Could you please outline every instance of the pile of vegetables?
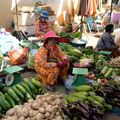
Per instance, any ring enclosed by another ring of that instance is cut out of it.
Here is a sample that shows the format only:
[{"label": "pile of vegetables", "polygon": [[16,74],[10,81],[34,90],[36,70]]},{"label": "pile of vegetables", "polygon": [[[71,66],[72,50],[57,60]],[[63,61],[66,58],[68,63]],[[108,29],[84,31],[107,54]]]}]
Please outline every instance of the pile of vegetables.
[{"label": "pile of vegetables", "polygon": [[62,106],[63,113],[66,115],[66,119],[73,120],[103,120],[103,113],[99,108],[92,104],[86,104],[82,102],[79,100],[78,101],[70,103],[69,103],[66,105]]},{"label": "pile of vegetables", "polygon": [[15,105],[22,104],[28,100],[31,99],[35,99],[36,95],[40,94],[44,94],[44,89],[41,85],[41,83],[37,80],[33,78],[31,79],[25,78],[21,83],[8,88],[9,89],[6,89],[5,93],[0,92],[0,113],[1,117],[3,113],[4,113],[11,108],[13,108]]},{"label": "pile of vegetables", "polygon": [[61,33],[56,33],[63,38],[71,38],[69,39],[79,38],[80,40],[81,36],[81,33],[79,32],[74,32],[70,33],[64,32],[59,32]]},{"label": "pile of vegetables", "polygon": [[61,104],[61,100],[62,96],[59,94],[55,94],[53,95],[49,93],[45,93],[44,95],[38,95],[35,100],[31,99],[27,102],[22,105],[17,105],[13,108],[7,111],[6,114],[2,120],[63,120],[62,111],[60,110]]},{"label": "pile of vegetables", "polygon": [[69,44],[65,43],[59,43],[59,45],[63,51],[63,52],[67,54],[69,59],[70,63],[78,62],[80,57],[82,56],[82,52],[78,49]]},{"label": "pile of vegetables", "polygon": [[106,102],[106,103],[110,104],[115,108],[119,108],[120,110],[120,84],[117,84],[119,83],[114,80],[111,80],[111,82],[110,80],[108,84],[103,86],[97,90],[95,91],[97,95],[98,95],[104,98]]},{"label": "pile of vegetables", "polygon": [[120,66],[120,55],[119,57],[113,58],[111,59],[109,64],[113,66]]},{"label": "pile of vegetables", "polygon": [[[110,104],[106,103],[105,99],[102,97],[97,95],[94,90],[94,87],[93,87],[89,85],[80,85],[82,86],[74,87],[74,91],[75,90],[72,94],[66,96],[66,101],[64,101],[68,104],[63,107],[63,111],[65,114],[66,115],[72,120],[74,120],[76,118],[78,120],[78,118],[80,119],[84,118],[86,120],[90,119],[95,120],[96,120],[95,118],[98,118],[98,120],[101,120],[102,118],[102,116],[106,110],[108,110],[106,111],[112,110],[112,106]],[[69,116],[71,115],[68,115],[68,113],[72,115],[70,116],[75,116],[72,118]],[[80,105],[82,104],[83,106]],[[95,117],[93,118],[90,117]]]}]

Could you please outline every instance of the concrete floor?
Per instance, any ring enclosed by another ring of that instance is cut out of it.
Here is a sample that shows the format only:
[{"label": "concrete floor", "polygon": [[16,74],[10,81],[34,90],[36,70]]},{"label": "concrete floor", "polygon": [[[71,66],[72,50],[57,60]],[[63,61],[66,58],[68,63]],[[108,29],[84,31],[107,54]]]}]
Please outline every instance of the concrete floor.
[{"label": "concrete floor", "polygon": [[[106,113],[104,117],[104,120],[120,120],[120,116],[117,115],[111,112],[110,113]],[[22,78],[26,78],[25,77],[29,78],[30,76],[30,78],[35,77],[37,76],[36,72],[34,72],[28,71],[30,72],[26,72],[22,73]],[[60,85],[57,86],[58,92],[67,94],[65,89],[64,86]]]}]

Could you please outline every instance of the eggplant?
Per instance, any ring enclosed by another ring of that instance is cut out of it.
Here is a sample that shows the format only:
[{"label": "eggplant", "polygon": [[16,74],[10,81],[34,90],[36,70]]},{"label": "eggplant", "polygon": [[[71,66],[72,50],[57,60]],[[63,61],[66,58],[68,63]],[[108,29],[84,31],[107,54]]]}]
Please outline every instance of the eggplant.
[{"label": "eggplant", "polygon": [[119,108],[120,110],[120,103],[115,102],[117,103],[114,104],[114,106]]},{"label": "eggplant", "polygon": [[97,108],[92,108],[92,112],[96,115],[98,115],[102,116],[103,114],[104,113]]},{"label": "eggplant", "polygon": [[89,111],[89,106],[88,105],[83,103],[80,101],[78,101],[78,104],[82,107],[87,111]]},{"label": "eggplant", "polygon": [[99,90],[95,91],[96,94],[102,97],[106,97],[107,94],[103,91],[100,91]]},{"label": "eggplant", "polygon": [[94,115],[93,115],[91,120],[102,120],[101,117]]},{"label": "eggplant", "polygon": [[69,120],[73,120],[73,116],[71,116],[71,115],[68,108],[67,107],[63,107],[61,108],[63,112],[63,113],[69,117],[71,119]]},{"label": "eggplant", "polygon": [[85,109],[79,105],[76,106],[76,107],[79,112],[80,112],[81,116],[85,117],[85,118],[89,119],[89,112]]}]

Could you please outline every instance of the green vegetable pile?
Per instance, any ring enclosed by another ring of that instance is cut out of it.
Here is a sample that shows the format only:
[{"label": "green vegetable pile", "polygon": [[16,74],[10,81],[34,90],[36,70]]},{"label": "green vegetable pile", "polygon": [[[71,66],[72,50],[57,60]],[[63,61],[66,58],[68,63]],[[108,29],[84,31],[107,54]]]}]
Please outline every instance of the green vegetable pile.
[{"label": "green vegetable pile", "polygon": [[83,119],[87,119],[96,120],[96,117],[98,120],[102,120],[103,116],[103,113],[104,115],[105,111],[109,111],[112,110],[112,106],[108,103],[106,101],[104,98],[105,97],[102,97],[96,94],[96,92],[95,92],[93,87],[89,85],[82,85],[74,88],[75,92],[69,95],[67,95],[65,99],[66,99],[66,105],[62,108],[65,115],[69,117],[70,120],[72,120],[77,119],[75,120]]},{"label": "green vegetable pile", "polygon": [[79,32],[69,33],[65,32],[61,32],[56,34],[60,36],[63,38],[71,38],[69,39],[79,38],[80,40],[81,36],[81,33]]},{"label": "green vegetable pile", "polygon": [[37,80],[33,78],[31,79],[25,78],[21,83],[8,88],[4,94],[1,91],[0,94],[0,115],[1,115],[9,109],[15,106],[15,105],[19,105],[24,103],[26,101],[30,99],[35,99],[36,95],[40,94],[44,94],[44,89],[41,85],[41,83]]}]

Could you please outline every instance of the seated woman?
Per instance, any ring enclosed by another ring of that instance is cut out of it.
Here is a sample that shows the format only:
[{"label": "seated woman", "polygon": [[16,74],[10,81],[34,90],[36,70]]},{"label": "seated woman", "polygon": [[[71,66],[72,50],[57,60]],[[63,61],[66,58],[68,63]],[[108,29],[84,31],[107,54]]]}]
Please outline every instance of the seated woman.
[{"label": "seated woman", "polygon": [[50,30],[50,24],[48,20],[49,14],[48,12],[44,10],[45,11],[42,11],[39,18],[36,22],[35,24],[36,36],[41,39],[44,39],[44,34]]},{"label": "seated woman", "polygon": [[43,45],[39,50],[35,57],[35,68],[38,74],[38,76],[43,76],[41,77],[46,78],[46,88],[52,91],[56,91],[55,85],[56,85],[58,77],[59,75],[61,78],[61,80],[65,80],[67,77],[69,65],[69,63],[67,55],[66,55],[61,51],[60,47],[56,44],[59,40],[60,37],[55,34],[55,32],[51,31],[50,31],[46,33],[44,37],[44,43]]},{"label": "seated woman", "polygon": [[112,33],[114,29],[114,25],[112,24],[108,24],[105,28],[105,32],[101,37],[97,44],[97,50],[100,51],[101,50],[113,52],[111,53],[111,57],[116,57],[120,56],[119,46],[116,45],[113,37],[111,34]]}]

